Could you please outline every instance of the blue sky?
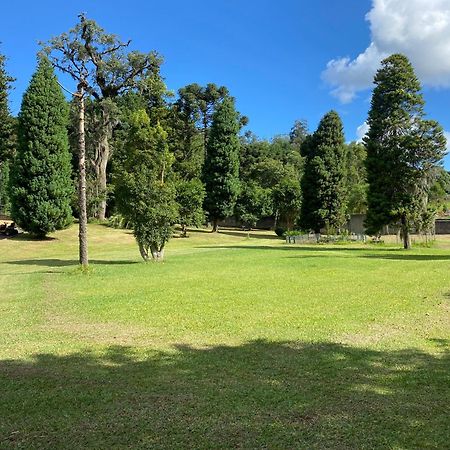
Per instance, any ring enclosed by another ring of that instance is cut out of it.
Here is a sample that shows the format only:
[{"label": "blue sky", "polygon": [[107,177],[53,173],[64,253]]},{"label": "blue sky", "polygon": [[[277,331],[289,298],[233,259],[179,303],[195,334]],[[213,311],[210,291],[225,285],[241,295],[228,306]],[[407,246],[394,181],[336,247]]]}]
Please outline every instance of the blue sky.
[{"label": "blue sky", "polygon": [[387,54],[400,50],[410,56],[424,85],[427,113],[450,131],[450,53],[444,43],[450,35],[450,2],[446,0],[328,0],[245,0],[172,0],[158,1],[130,0],[124,3],[116,0],[25,1],[5,3],[2,7],[0,22],[1,51],[9,58],[7,65],[9,71],[17,80],[11,96],[11,106],[14,113],[18,111],[23,92],[35,67],[35,55],[38,49],[37,42],[66,31],[76,23],[78,12],[85,12],[107,30],[132,41],[132,47],[142,51],[156,50],[164,56],[163,74],[170,89],[175,91],[190,82],[225,84],[236,98],[239,111],[250,118],[249,129],[264,138],[288,132],[295,119],[306,118],[312,130],[327,110],[334,109],[341,113],[348,141],[357,139],[357,130],[365,121],[370,104],[370,85],[379,60]]}]

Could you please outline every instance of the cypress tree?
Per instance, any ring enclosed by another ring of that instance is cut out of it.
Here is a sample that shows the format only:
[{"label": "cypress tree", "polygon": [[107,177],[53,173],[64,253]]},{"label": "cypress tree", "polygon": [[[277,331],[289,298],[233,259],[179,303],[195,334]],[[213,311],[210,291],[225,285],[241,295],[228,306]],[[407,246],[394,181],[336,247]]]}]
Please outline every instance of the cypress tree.
[{"label": "cypress tree", "polygon": [[405,249],[410,247],[409,232],[426,207],[432,172],[445,153],[445,139],[442,128],[436,121],[424,120],[424,102],[421,92],[421,86],[408,59],[401,54],[394,54],[384,60],[374,79],[375,86],[368,119],[369,131],[364,141],[367,149],[368,206],[366,229],[369,234],[379,234],[383,226],[395,223],[401,226]]},{"label": "cypress tree", "polygon": [[9,167],[10,159],[12,158],[14,149],[14,121],[10,114],[8,103],[8,92],[14,79],[7,74],[5,66],[5,56],[0,53],[0,211],[8,212],[9,208],[9,198],[7,188],[9,177]]},{"label": "cypress tree", "polygon": [[301,227],[306,230],[313,230],[317,233],[323,228],[338,230],[345,224],[346,214],[347,197],[345,183],[345,144],[342,121],[336,111],[331,111],[323,117],[315,133],[311,136],[307,137],[302,146],[302,153],[305,158],[305,168],[301,184],[303,195],[300,220]]},{"label": "cypress tree", "polygon": [[213,231],[217,231],[218,220],[231,216],[239,193],[239,157],[240,145],[238,135],[240,127],[238,114],[235,109],[234,100],[227,96],[219,106],[213,116],[212,124],[207,144],[207,151],[204,168],[204,180],[206,188],[205,208],[213,225]]},{"label": "cypress tree", "polygon": [[68,106],[50,63],[47,58],[41,58],[38,63],[38,67],[24,95],[19,115],[18,130],[18,146],[11,173],[11,209],[12,217],[21,228],[39,237],[43,237],[48,233],[66,226],[70,223],[71,217],[70,199],[72,194],[71,167],[67,132],[68,116]]}]

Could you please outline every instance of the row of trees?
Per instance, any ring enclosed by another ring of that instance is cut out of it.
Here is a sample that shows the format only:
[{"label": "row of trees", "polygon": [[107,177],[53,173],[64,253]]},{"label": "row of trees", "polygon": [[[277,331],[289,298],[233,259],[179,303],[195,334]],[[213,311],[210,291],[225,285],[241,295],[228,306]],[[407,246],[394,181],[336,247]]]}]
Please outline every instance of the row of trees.
[{"label": "row of trees", "polygon": [[[87,266],[87,217],[102,219],[118,212],[133,228],[142,258],[160,260],[175,223],[181,224],[184,235],[188,226],[199,226],[209,219],[215,232],[220,220],[233,215],[245,225],[251,227],[264,217],[271,216],[289,230],[296,226],[317,232],[324,228],[340,232],[351,212],[368,212],[367,224],[370,234],[377,234],[386,224],[401,223],[407,248],[411,228],[425,228],[433,216],[429,206],[430,195],[438,196],[446,193],[448,185],[438,164],[444,153],[445,139],[439,124],[424,119],[420,86],[407,59],[399,54],[385,60],[375,79],[376,86],[369,115],[370,131],[363,144],[345,144],[342,121],[335,111],[326,114],[312,135],[304,121],[296,122],[288,136],[279,136],[270,141],[261,140],[249,132],[239,136],[248,119],[236,111],[233,99],[225,86],[192,84],[180,89],[176,96],[167,90],[160,72],[162,58],[156,52],[144,53],[127,50],[130,44],[104,32],[96,23],[82,16],[74,29],[44,44],[37,70],[25,94],[17,123],[8,111],[7,92],[13,80],[5,73],[3,56],[0,61],[0,201],[4,208],[10,201],[12,217],[25,229],[39,236],[68,225],[73,211],[80,221],[80,262]],[[76,85],[68,105],[54,73],[54,67],[71,76]],[[9,197],[4,187],[9,177]]]}]

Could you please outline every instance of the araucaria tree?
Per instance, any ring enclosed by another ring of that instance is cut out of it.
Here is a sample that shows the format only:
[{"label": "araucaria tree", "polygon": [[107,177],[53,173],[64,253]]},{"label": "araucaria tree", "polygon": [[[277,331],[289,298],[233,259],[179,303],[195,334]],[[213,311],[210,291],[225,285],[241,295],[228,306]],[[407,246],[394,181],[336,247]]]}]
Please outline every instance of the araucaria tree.
[{"label": "araucaria tree", "polygon": [[206,190],[205,208],[213,225],[213,231],[218,231],[218,220],[231,216],[239,193],[239,152],[240,144],[238,134],[240,129],[239,118],[234,105],[234,99],[227,96],[217,108],[213,116],[212,124],[207,145],[206,157],[204,167],[204,178]]},{"label": "araucaria tree", "polygon": [[71,211],[70,202],[72,194],[71,167],[67,133],[68,106],[48,59],[40,58],[37,69],[23,98],[18,125],[18,146],[11,172],[11,215],[21,228],[39,237],[43,237],[48,233],[66,226],[71,222]]},{"label": "araucaria tree", "polygon": [[302,153],[305,158],[304,174],[302,178],[301,187],[303,195],[300,218],[300,224],[303,229],[319,233],[323,227],[329,231],[340,231],[346,220],[347,196],[345,182],[346,169],[345,164],[345,144],[342,121],[336,111],[331,111],[323,117],[315,133],[305,139],[302,145]]},{"label": "araucaria tree", "polygon": [[446,143],[442,128],[437,122],[424,119],[424,102],[421,92],[421,86],[408,59],[404,55],[396,54],[384,60],[374,79],[375,84],[368,121],[370,129],[364,141],[367,148],[368,206],[366,225],[368,234],[378,234],[384,225],[395,224],[400,225],[405,249],[410,248],[410,233],[413,226],[420,222],[420,216],[426,215],[428,194],[432,184],[436,166],[444,155]]},{"label": "araucaria tree", "polygon": [[126,145],[126,156],[116,180],[116,197],[119,210],[133,227],[134,233],[141,255],[144,260],[162,261],[164,257],[164,249],[167,242],[173,234],[173,226],[178,218],[178,205],[176,201],[176,191],[171,167],[174,160],[173,154],[169,152],[167,142],[167,134],[160,125],[152,126],[145,110],[140,110],[131,115],[129,135]]}]

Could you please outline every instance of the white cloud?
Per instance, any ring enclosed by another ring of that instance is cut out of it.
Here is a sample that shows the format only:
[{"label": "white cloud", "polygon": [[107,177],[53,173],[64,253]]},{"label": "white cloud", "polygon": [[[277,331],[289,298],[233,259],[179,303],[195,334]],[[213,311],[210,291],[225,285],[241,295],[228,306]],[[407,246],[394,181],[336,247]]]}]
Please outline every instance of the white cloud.
[{"label": "white cloud", "polygon": [[444,131],[444,134],[447,141],[447,152],[450,152],[450,132],[446,131]]},{"label": "white cloud", "polygon": [[450,0],[373,0],[372,10],[367,14],[366,19],[370,24],[372,42],[368,48],[353,60],[349,57],[331,60],[322,75],[323,79],[333,88],[332,94],[345,103],[352,101],[358,92],[371,87],[374,74],[379,67],[381,60],[393,53],[401,53],[406,55],[411,61],[421,81],[427,85],[437,87],[450,87]]},{"label": "white cloud", "polygon": [[365,135],[366,135],[370,128],[367,122],[365,122],[357,128],[356,133],[357,138],[357,142],[362,142],[363,139]]}]

